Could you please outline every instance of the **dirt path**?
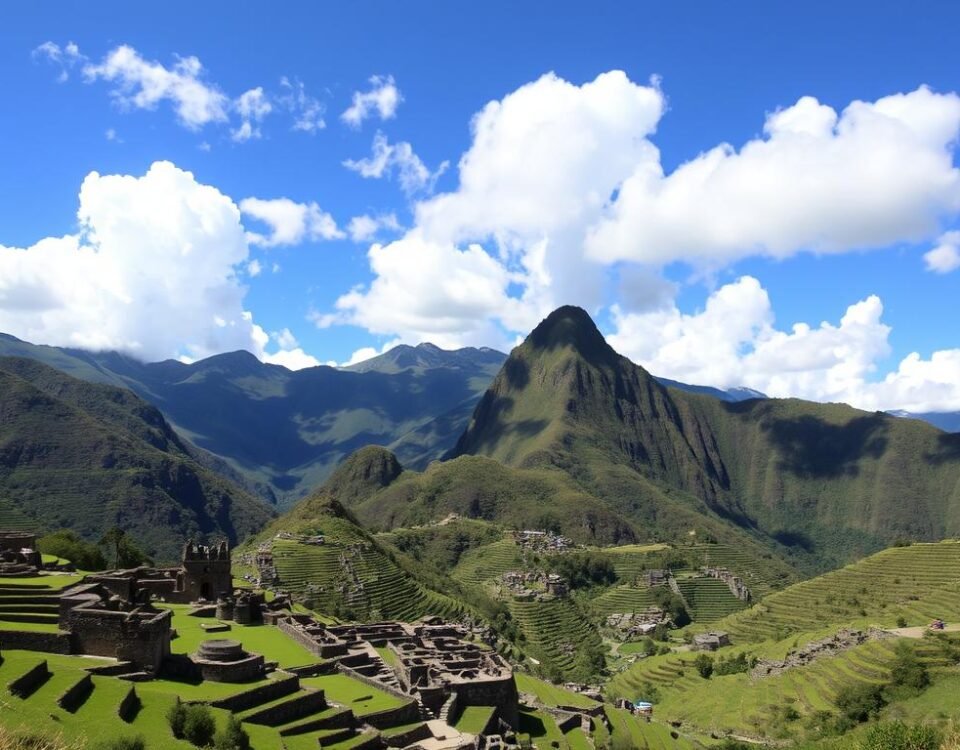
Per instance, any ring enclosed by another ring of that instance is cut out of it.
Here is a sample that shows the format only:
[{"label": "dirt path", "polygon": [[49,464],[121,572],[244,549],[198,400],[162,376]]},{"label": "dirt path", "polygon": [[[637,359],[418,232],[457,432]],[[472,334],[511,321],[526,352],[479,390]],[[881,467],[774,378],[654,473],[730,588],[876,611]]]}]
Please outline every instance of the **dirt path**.
[{"label": "dirt path", "polygon": [[885,631],[901,637],[913,638],[917,639],[921,638],[928,632],[960,632],[960,623],[954,623],[945,625],[944,630],[931,630],[927,627],[922,626],[901,628],[894,628]]}]

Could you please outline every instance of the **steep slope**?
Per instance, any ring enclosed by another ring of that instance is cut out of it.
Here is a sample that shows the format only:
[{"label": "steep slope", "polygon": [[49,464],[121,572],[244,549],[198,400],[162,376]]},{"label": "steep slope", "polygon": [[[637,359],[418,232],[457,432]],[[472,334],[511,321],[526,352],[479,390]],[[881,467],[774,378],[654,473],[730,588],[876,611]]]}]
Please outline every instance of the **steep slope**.
[{"label": "steep slope", "polygon": [[124,527],[151,553],[161,559],[174,559],[186,536],[225,536],[234,543],[261,527],[271,516],[269,508],[243,490],[202,466],[157,410],[127,390],[80,381],[32,360],[0,357],[0,496],[40,528],[70,528],[95,541],[113,524]]},{"label": "steep slope", "polygon": [[8,336],[1,336],[0,352],[37,359],[87,381],[126,386],[159,408],[182,436],[213,456],[204,463],[235,481],[240,481],[269,501],[286,507],[324,481],[343,458],[367,444],[390,445],[409,466],[423,467],[449,450],[465,426],[474,405],[502,363],[505,355],[488,349],[442,350],[429,344],[398,348],[346,370],[319,367],[296,371],[262,363],[246,351],[223,354],[190,364],[173,361],[146,363],[112,352],[97,353],[31,345]]},{"label": "steep slope", "polygon": [[584,489],[635,521],[661,529],[684,508],[702,515],[722,517],[778,549],[788,548],[822,569],[875,550],[903,536],[931,541],[960,533],[960,437],[943,433],[921,422],[862,412],[841,405],[770,399],[729,402],[660,385],[652,376],[611,349],[583,309],[564,307],[549,315],[510,356],[477,408],[453,455],[484,455],[515,467],[556,466],[574,478]]}]

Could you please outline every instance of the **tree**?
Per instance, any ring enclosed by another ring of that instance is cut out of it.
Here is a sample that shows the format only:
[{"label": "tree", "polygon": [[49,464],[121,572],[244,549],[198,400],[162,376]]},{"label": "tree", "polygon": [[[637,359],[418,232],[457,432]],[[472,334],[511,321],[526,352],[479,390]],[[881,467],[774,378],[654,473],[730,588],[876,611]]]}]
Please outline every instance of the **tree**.
[{"label": "tree", "polygon": [[235,716],[231,715],[228,719],[226,727],[217,734],[214,743],[215,750],[250,750],[250,742],[249,737],[239,721]]},{"label": "tree", "polygon": [[103,570],[107,564],[105,557],[97,546],[83,541],[75,532],[68,530],[60,530],[41,537],[37,543],[38,550],[43,553],[52,555],[71,561],[79,570],[90,571]]},{"label": "tree", "polygon": [[150,562],[148,557],[136,546],[123,529],[118,526],[114,526],[108,530],[100,541],[100,545],[109,547],[113,552],[114,568],[133,567]]},{"label": "tree", "polygon": [[896,657],[891,669],[891,682],[893,686],[906,688],[918,692],[927,687],[930,681],[929,674],[925,666],[919,659],[914,649],[908,643],[899,643],[896,649]]},{"label": "tree", "polygon": [[705,679],[710,679],[714,670],[714,663],[713,658],[706,654],[700,652],[694,660],[694,665],[701,677]]},{"label": "tree", "polygon": [[883,693],[883,689],[879,686],[868,684],[861,684],[842,689],[838,694],[835,701],[843,716],[852,723],[860,723],[865,722],[878,713],[886,703]]},{"label": "tree", "polygon": [[186,707],[186,715],[183,728],[184,738],[192,744],[198,747],[205,747],[211,745],[216,729],[216,724],[209,707],[204,704],[191,704]]},{"label": "tree", "polygon": [[184,728],[186,720],[186,706],[178,700],[168,710],[166,715],[167,721],[175,738],[180,739],[184,739]]}]

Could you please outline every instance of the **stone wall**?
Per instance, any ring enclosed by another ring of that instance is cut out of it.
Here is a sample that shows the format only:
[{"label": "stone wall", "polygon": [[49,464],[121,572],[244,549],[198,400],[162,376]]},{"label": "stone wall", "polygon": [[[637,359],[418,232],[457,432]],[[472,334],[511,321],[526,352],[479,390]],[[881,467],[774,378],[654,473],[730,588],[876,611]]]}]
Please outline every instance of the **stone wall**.
[{"label": "stone wall", "polygon": [[245,658],[234,661],[212,661],[194,658],[194,662],[199,670],[200,674],[204,680],[215,682],[233,683],[248,682],[262,677],[265,669],[265,661],[262,655],[252,654]]},{"label": "stone wall", "polygon": [[393,726],[398,726],[412,723],[422,719],[416,701],[409,700],[404,704],[396,707],[365,715],[359,720],[378,729],[384,729]]},{"label": "stone wall", "polygon": [[500,718],[515,729],[518,725],[519,719],[518,707],[519,703],[519,696],[513,676],[510,674],[500,679],[487,679],[450,684],[450,689],[456,692],[461,706],[495,706],[499,711]]},{"label": "stone wall", "polygon": [[300,678],[292,674],[291,676],[273,680],[267,684],[236,694],[232,696],[211,702],[211,706],[237,712],[259,705],[270,702],[294,693],[300,689]]},{"label": "stone wall", "polygon": [[254,724],[276,726],[287,723],[308,714],[324,710],[328,707],[323,690],[312,690],[289,700],[276,705],[270,705],[261,710],[245,716],[244,721]]},{"label": "stone wall", "polygon": [[24,631],[5,630],[0,632],[0,648],[15,649],[67,655],[72,653],[71,635],[63,632],[51,633]]},{"label": "stone wall", "polygon": [[393,733],[383,739],[389,747],[396,747],[405,748],[421,741],[432,738],[432,734],[429,728],[425,723],[421,723],[414,726],[405,731],[397,733]]},{"label": "stone wall", "polygon": [[91,675],[88,673],[62,693],[57,700],[57,704],[66,711],[73,713],[83,704],[94,688]]},{"label": "stone wall", "polygon": [[117,714],[124,722],[129,723],[135,718],[141,706],[140,699],[133,685],[121,701],[117,710]]},{"label": "stone wall", "polygon": [[75,650],[79,653],[110,657],[132,662],[142,669],[154,672],[159,670],[165,658],[170,655],[170,625],[172,614],[169,610],[155,613],[144,613],[113,611],[84,606],[73,607],[62,621],[62,626],[71,632]]},{"label": "stone wall", "polygon": [[19,677],[15,679],[8,684],[8,689],[11,694],[23,698],[29,697],[35,690],[51,676],[46,659],[30,669]]},{"label": "stone wall", "polygon": [[398,689],[384,683],[376,679],[365,675],[357,671],[346,665],[342,661],[338,663],[337,667],[340,672],[379,690],[386,692],[396,697],[406,700],[410,698],[410,696]]}]

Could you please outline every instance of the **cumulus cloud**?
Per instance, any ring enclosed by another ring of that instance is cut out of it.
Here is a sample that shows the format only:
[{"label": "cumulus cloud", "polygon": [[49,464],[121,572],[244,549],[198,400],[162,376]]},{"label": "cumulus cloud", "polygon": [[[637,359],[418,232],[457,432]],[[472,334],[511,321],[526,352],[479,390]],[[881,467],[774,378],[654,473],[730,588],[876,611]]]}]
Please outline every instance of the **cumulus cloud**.
[{"label": "cumulus cloud", "polygon": [[395,232],[400,232],[402,229],[394,213],[386,213],[373,216],[368,214],[359,215],[351,218],[347,226],[347,231],[352,241],[359,243],[369,241],[382,231]]},{"label": "cumulus cloud", "polygon": [[615,306],[613,310],[614,331],[607,339],[614,348],[657,375],[687,382],[726,388],[745,385],[775,397],[798,397],[818,401],[842,401],[867,410],[902,409],[921,411],[960,409],[960,348],[935,352],[926,360],[915,352],[903,359],[895,370],[882,378],[877,377],[879,363],[890,354],[889,335],[892,329],[882,321],[883,303],[875,295],[850,305],[836,324],[826,321],[814,326],[800,321],[787,330],[778,329],[769,295],[756,278],[745,276],[714,291],[701,312],[684,314],[675,306],[642,313],[627,313]]},{"label": "cumulus cloud", "polygon": [[345,236],[329,213],[323,211],[315,202],[306,203],[298,203],[287,198],[265,200],[251,197],[240,201],[240,209],[244,214],[264,223],[271,229],[268,235],[255,232],[247,232],[247,239],[250,243],[264,247],[273,247],[285,245],[295,245],[307,240],[312,241],[340,239]]},{"label": "cumulus cloud", "polygon": [[113,349],[151,360],[183,355],[194,358],[237,348],[259,352],[257,327],[243,305],[245,291],[234,270],[248,259],[248,250],[237,206],[215,188],[198,183],[193,175],[167,162],[157,162],[142,176],[88,174],[79,191],[78,234],[46,238],[27,248],[0,247],[0,329],[32,342],[99,350]]},{"label": "cumulus cloud", "polygon": [[854,101],[840,113],[808,96],[766,118],[763,137],[744,144],[739,151],[723,143],[665,175],[658,160],[639,162],[597,224],[588,230],[586,253],[601,261],[628,260],[659,264],[680,260],[708,266],[722,265],[753,254],[784,258],[802,251],[834,253],[924,239],[939,228],[942,218],[960,211],[960,174],[952,162],[960,123],[960,98],[955,94],[938,94],[923,86],[913,92],[885,97],[873,102]]},{"label": "cumulus cloud", "polygon": [[234,106],[241,119],[241,123],[239,127],[231,131],[231,136],[234,141],[241,142],[256,138],[260,138],[262,134],[258,124],[274,109],[266,96],[262,87],[258,87],[245,92],[235,101]]},{"label": "cumulus cloud", "polygon": [[363,121],[375,114],[382,120],[387,120],[393,118],[399,105],[403,100],[392,75],[382,76],[375,75],[369,79],[370,89],[364,92],[358,91],[354,92],[351,106],[341,114],[341,120],[352,127],[359,128]]},{"label": "cumulus cloud", "polygon": [[951,231],[942,235],[939,239],[936,246],[923,255],[927,270],[942,274],[949,273],[960,268],[960,231]]},{"label": "cumulus cloud", "polygon": [[300,346],[296,338],[289,328],[285,328],[280,331],[273,333],[270,337],[276,344],[278,348],[276,352],[264,354],[262,358],[264,362],[283,366],[291,370],[299,370],[324,364],[314,357],[306,353]]},{"label": "cumulus cloud", "polygon": [[170,101],[180,122],[189,129],[196,130],[209,123],[226,121],[230,99],[215,86],[202,80],[203,68],[197,56],[179,57],[170,69],[158,62],[145,60],[133,47],[121,45],[107,54],[99,64],[87,63],[82,70],[87,81],[106,80],[116,85],[111,94],[120,105],[127,108],[154,109],[161,101]]},{"label": "cumulus cloud", "polygon": [[[576,303],[594,312],[604,306],[612,273],[619,275],[621,291],[656,307],[668,303],[673,289],[658,276],[664,265],[681,261],[704,273],[751,255],[788,256],[805,251],[836,253],[934,237],[943,219],[960,212],[960,171],[953,164],[960,118],[960,96],[921,89],[868,102],[853,102],[840,113],[808,96],[765,117],[764,135],[736,149],[723,143],[666,174],[652,139],[667,104],[656,81],[641,86],[617,70],[577,86],[550,73],[485,106],[472,120],[472,144],[459,160],[459,187],[415,204],[410,237],[455,259],[465,246],[487,254],[490,285],[502,285],[477,324],[523,333],[559,304]],[[368,290],[354,289],[342,300],[358,321],[379,317],[365,308],[385,303],[397,322],[391,332],[406,338],[428,337],[433,331],[403,327],[421,317],[403,307],[423,300],[385,299],[383,289],[400,289],[386,274],[401,273],[399,266],[382,262],[391,252],[408,259],[410,243],[402,239],[371,252],[371,269],[376,277]],[[386,138],[376,138],[371,158],[349,164],[360,173],[375,177],[387,172],[391,154]],[[445,305],[443,271],[421,266],[425,290],[439,309]],[[637,307],[634,301],[624,298],[622,307]]]},{"label": "cumulus cloud", "polygon": [[415,153],[410,143],[402,142],[391,144],[383,133],[378,131],[373,140],[370,157],[357,160],[345,160],[342,165],[366,178],[374,178],[391,177],[395,174],[404,192],[408,195],[425,192],[431,192],[436,181],[448,167],[448,162],[444,162],[432,173]]}]

